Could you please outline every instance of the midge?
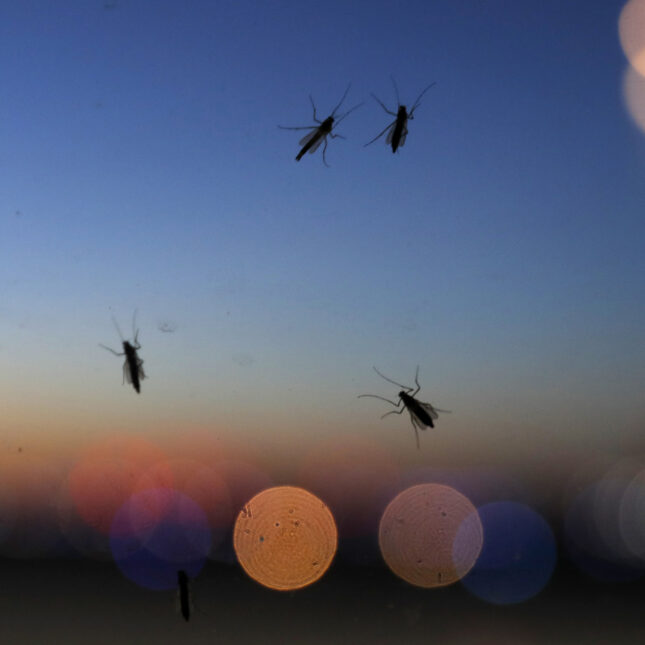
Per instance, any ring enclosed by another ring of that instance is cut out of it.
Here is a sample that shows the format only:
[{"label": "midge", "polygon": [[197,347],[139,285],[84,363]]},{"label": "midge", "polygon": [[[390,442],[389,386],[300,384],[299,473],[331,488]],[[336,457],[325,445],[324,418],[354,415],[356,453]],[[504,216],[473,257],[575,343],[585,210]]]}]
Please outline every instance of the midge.
[{"label": "midge", "polygon": [[385,132],[389,130],[386,140],[386,145],[391,145],[394,154],[399,147],[404,145],[408,132],[407,126],[408,120],[413,119],[413,114],[416,108],[420,105],[420,101],[426,91],[433,87],[436,83],[434,82],[424,89],[408,112],[405,105],[400,104],[398,89],[393,77],[391,77],[397,99],[398,111],[395,113],[391,111],[372,93],[372,97],[376,100],[387,113],[396,117],[394,120],[375,137],[364,146],[367,147],[381,137]]},{"label": "midge", "polygon": [[298,127],[292,127],[278,126],[279,128],[289,130],[309,130],[311,131],[298,142],[302,148],[295,158],[298,162],[308,151],[312,155],[324,140],[323,155],[323,163],[328,167],[326,160],[326,151],[328,143],[327,137],[346,139],[341,135],[332,133],[332,129],[336,126],[353,111],[362,105],[361,102],[337,118],[336,113],[344,101],[351,86],[350,82],[340,101],[329,116],[322,122],[317,119],[316,108],[312,96],[308,95],[313,108],[313,119],[318,125]]},{"label": "midge", "polygon": [[415,432],[417,448],[420,449],[420,445],[419,436],[417,428],[424,430],[428,427],[434,428],[433,420],[438,418],[438,412],[447,413],[451,411],[434,408],[431,404],[420,401],[415,398],[420,390],[420,385],[418,380],[419,368],[417,365],[415,377],[416,390],[396,382],[382,374],[376,367],[373,368],[377,374],[385,380],[404,389],[398,393],[399,399],[398,403],[384,397],[376,395],[368,394],[359,395],[358,398],[365,397],[377,398],[383,400],[400,409],[388,412],[381,416],[381,419],[391,414],[400,414],[407,409],[410,414],[411,422]]},{"label": "midge", "polygon": [[179,570],[177,575],[178,579],[178,600],[180,612],[185,620],[188,621],[190,617],[192,604],[188,576],[185,571]]},{"label": "midge", "polygon": [[127,382],[132,385],[137,393],[140,393],[140,382],[145,378],[145,374],[143,370],[143,360],[138,356],[137,352],[141,347],[138,341],[138,331],[135,324],[136,316],[136,309],[133,316],[133,344],[125,340],[116,320],[112,316],[112,320],[118,332],[122,342],[123,352],[118,352],[104,345],[98,344],[103,348],[118,356],[125,356],[125,361],[123,367],[123,382]]}]

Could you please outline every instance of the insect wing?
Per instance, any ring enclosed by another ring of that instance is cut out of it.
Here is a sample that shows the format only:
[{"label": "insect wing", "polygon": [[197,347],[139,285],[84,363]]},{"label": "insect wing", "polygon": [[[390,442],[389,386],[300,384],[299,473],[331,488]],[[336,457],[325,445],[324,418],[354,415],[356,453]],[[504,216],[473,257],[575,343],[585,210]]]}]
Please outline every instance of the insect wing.
[{"label": "insect wing", "polygon": [[427,426],[415,413],[414,411],[410,410],[409,411],[412,425],[416,428],[418,428],[422,430],[425,430]]},{"label": "insect wing", "polygon": [[136,358],[137,364],[137,369],[140,381],[146,378],[146,376],[143,369],[143,365],[144,361],[138,357]]},{"label": "insect wing", "polygon": [[318,139],[318,140],[313,143],[309,150],[309,154],[313,154],[315,152],[325,139],[325,137],[321,135]]},{"label": "insect wing", "polygon": [[128,384],[132,384],[132,376],[130,368],[130,365],[128,360],[127,359],[124,363],[123,368],[123,376],[124,382],[127,382]]},{"label": "insect wing", "polygon": [[[130,363],[127,359],[124,363],[123,368],[124,381],[129,384],[133,384],[133,377]],[[136,368],[139,381],[146,378],[143,368],[143,360],[137,356],[135,360],[136,360]]]},{"label": "insect wing", "polygon": [[404,146],[408,132],[407,126],[404,126],[403,129],[399,143],[399,147],[400,147]]},{"label": "insect wing", "polygon": [[391,126],[388,132],[386,139],[386,145],[391,145],[392,141],[392,138],[395,130],[396,124],[396,120]]},{"label": "insect wing", "polygon": [[313,128],[312,128],[310,132],[305,135],[299,142],[299,146],[304,146],[317,134],[319,129],[317,127]]},{"label": "insect wing", "polygon": [[430,417],[434,419],[438,419],[438,414],[431,404],[427,403],[419,402],[420,406],[428,413]]}]

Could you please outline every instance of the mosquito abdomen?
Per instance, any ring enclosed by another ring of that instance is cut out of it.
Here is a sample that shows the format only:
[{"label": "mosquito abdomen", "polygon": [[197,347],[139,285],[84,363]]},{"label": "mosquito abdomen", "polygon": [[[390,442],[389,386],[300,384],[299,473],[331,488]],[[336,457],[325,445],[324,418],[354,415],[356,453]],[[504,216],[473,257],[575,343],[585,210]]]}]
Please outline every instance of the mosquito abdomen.
[{"label": "mosquito abdomen", "polygon": [[135,349],[129,342],[125,341],[123,345],[129,372],[131,382],[136,392],[140,394],[139,360]]},{"label": "mosquito abdomen", "polygon": [[318,142],[322,135],[319,128],[315,135],[305,144],[298,154],[295,159],[298,161],[307,153],[314,144]]}]

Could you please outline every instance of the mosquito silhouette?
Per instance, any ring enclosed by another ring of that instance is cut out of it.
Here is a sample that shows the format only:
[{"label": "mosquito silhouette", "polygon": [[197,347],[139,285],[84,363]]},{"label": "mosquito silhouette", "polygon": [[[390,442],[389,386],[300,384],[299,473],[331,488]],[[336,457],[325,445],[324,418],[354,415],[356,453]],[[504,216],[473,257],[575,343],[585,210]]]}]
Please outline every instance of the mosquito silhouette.
[{"label": "mosquito silhouette", "polygon": [[421,99],[427,90],[437,84],[434,82],[425,88],[418,97],[408,113],[406,106],[400,103],[398,88],[393,77],[391,78],[395,91],[398,108],[396,113],[389,110],[378,97],[372,93],[372,97],[376,100],[387,113],[395,117],[395,120],[389,124],[375,137],[364,146],[366,147],[370,145],[382,136],[385,132],[389,130],[386,140],[386,145],[391,145],[393,154],[400,147],[404,146],[408,132],[407,125],[409,120],[413,120],[413,113],[420,104]]},{"label": "mosquito silhouette", "polygon": [[431,404],[423,402],[415,398],[421,387],[418,380],[419,371],[419,367],[417,366],[415,378],[416,389],[401,384],[385,376],[375,366],[373,369],[380,377],[389,382],[403,389],[398,393],[399,399],[398,403],[381,396],[369,394],[363,394],[358,396],[358,398],[367,397],[375,398],[383,400],[400,409],[390,411],[381,416],[381,419],[391,414],[402,414],[407,409],[410,414],[411,422],[415,432],[417,448],[420,449],[420,445],[418,429],[424,430],[428,427],[434,428],[434,424],[433,420],[438,418],[438,412],[449,413],[451,411],[434,408]]},{"label": "mosquito silhouette", "polygon": [[185,621],[189,621],[192,604],[188,576],[185,571],[179,570],[177,574],[178,580],[178,598],[180,611]]},{"label": "mosquito silhouette", "polygon": [[138,341],[138,331],[136,328],[136,309],[133,316],[133,343],[125,340],[116,320],[112,317],[113,322],[121,339],[123,348],[123,352],[117,352],[109,347],[99,344],[103,348],[118,356],[125,356],[125,361],[123,367],[123,382],[127,382],[132,385],[137,393],[140,393],[140,382],[146,377],[143,368],[143,360],[138,356],[137,351],[142,348]]},{"label": "mosquito silhouette", "polygon": [[324,141],[323,154],[323,163],[329,168],[326,159],[326,152],[328,144],[328,137],[345,139],[345,137],[339,134],[335,134],[333,130],[338,124],[352,112],[362,105],[362,102],[356,105],[346,112],[336,118],[336,113],[344,101],[351,86],[350,82],[341,99],[332,112],[324,121],[320,121],[317,117],[316,108],[311,94],[309,97],[313,110],[313,119],[318,125],[298,127],[294,127],[278,126],[279,128],[289,130],[309,130],[309,133],[304,136],[298,143],[302,148],[295,158],[298,162],[308,151],[312,155]]}]

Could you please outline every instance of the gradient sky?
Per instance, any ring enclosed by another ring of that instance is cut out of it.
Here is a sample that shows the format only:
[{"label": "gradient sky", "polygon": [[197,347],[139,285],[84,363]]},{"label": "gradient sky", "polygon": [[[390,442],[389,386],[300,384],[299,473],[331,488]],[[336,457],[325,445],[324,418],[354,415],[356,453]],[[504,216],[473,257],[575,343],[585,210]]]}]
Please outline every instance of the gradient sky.
[{"label": "gradient sky", "polygon": [[[548,458],[567,467],[592,452],[624,454],[643,449],[645,350],[644,342],[645,136],[631,121],[620,92],[627,63],[617,38],[621,0],[498,2],[440,0],[402,3],[197,2],[115,0],[54,3],[27,0],[0,8],[0,349],[1,433],[5,449],[64,457],[115,431],[180,442],[194,428],[267,455],[278,464],[298,460],[322,440],[370,439],[403,464],[523,465]],[[378,419],[388,404],[355,396],[365,392],[395,398],[397,388],[377,378],[373,364],[395,380],[411,383],[417,363],[421,366],[421,398],[453,411],[423,436],[419,453],[407,416]],[[300,134],[276,128],[311,124],[310,92],[324,118],[352,81],[344,108],[365,102],[337,128],[347,139],[330,141],[325,168],[319,151],[295,163]],[[408,107],[424,87],[436,80],[416,112],[405,147],[394,156],[382,141],[362,147],[390,121],[369,92],[395,109],[392,74]],[[121,361],[97,346],[120,347],[110,316],[114,315],[129,338],[135,308],[147,375],[140,396],[121,384]],[[171,334],[159,331],[164,322],[177,327]]]}]

